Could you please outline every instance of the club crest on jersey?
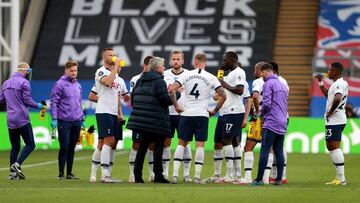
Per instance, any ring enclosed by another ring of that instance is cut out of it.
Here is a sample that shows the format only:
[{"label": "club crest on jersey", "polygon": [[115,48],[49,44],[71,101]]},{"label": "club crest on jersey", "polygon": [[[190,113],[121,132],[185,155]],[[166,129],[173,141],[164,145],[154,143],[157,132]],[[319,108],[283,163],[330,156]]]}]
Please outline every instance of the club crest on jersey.
[{"label": "club crest on jersey", "polygon": [[98,76],[100,76],[104,75],[104,72],[103,71],[99,71]]}]

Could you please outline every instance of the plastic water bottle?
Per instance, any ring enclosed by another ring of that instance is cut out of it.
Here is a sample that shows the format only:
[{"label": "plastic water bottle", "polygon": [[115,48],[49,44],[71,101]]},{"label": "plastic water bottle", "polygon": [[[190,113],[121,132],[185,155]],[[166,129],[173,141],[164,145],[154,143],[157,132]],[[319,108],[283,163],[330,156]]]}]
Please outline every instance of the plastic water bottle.
[{"label": "plastic water bottle", "polygon": [[[119,63],[120,67],[125,67],[126,65],[125,60],[120,60]],[[114,56],[110,59],[114,62],[118,59],[116,58],[118,57]]]},{"label": "plastic water bottle", "polygon": [[328,78],[328,73],[315,72],[314,74],[313,72],[313,76],[314,78],[318,76],[321,78]]},{"label": "plastic water bottle", "polygon": [[220,69],[219,69],[217,73],[217,77],[218,79],[222,79],[224,76],[224,70]]}]

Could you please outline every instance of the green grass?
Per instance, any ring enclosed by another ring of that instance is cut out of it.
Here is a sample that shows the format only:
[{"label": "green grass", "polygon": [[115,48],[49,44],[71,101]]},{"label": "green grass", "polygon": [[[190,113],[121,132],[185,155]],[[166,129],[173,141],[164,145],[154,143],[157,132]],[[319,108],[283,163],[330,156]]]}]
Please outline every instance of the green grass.
[{"label": "green grass", "polygon": [[[0,202],[149,202],[210,202],[259,202],[263,203],[270,202],[305,202],[358,202],[360,191],[360,159],[358,155],[346,155],[346,174],[348,182],[348,186],[327,186],[323,184],[335,177],[335,170],[331,163],[329,156],[325,154],[318,155],[288,154],[288,176],[289,184],[278,187],[273,185],[261,186],[243,186],[228,184],[216,184],[196,185],[189,183],[180,183],[176,185],[164,185],[151,183],[141,184],[132,184],[126,183],[114,184],[88,183],[90,171],[90,158],[93,151],[82,151],[76,153],[76,157],[81,159],[74,161],[74,173],[81,178],[77,181],[64,180],[60,181],[56,180],[57,172],[57,151],[35,151],[24,164],[26,165],[50,161],[55,161],[46,165],[23,168],[27,179],[23,181],[7,181],[8,170],[4,169],[8,166],[8,152],[0,152]],[[128,179],[128,152],[120,152],[116,157],[115,166],[113,170],[113,176],[124,180]],[[213,172],[212,152],[207,152],[202,174],[203,178],[211,176]],[[257,174],[257,155],[253,175],[253,178]],[[144,179],[147,180],[147,169],[145,165]]]}]

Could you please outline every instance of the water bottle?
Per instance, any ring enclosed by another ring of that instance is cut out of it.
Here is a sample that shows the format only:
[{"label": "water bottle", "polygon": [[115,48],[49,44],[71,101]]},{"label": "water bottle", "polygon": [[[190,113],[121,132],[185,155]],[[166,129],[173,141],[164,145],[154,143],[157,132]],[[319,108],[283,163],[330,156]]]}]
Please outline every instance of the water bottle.
[{"label": "water bottle", "polygon": [[220,69],[219,69],[217,73],[217,77],[218,79],[222,79],[224,76],[224,70]]},{"label": "water bottle", "polygon": [[314,72],[313,75],[314,78],[318,76],[321,78],[328,78],[328,73]]},{"label": "water bottle", "polygon": [[40,110],[40,120],[45,120],[46,110],[47,110],[46,103],[45,101],[41,101],[41,102],[43,106],[43,108],[44,109]]},{"label": "water bottle", "polygon": [[54,140],[56,139],[56,133],[57,129],[55,127],[53,130],[52,128],[51,139]]},{"label": "water bottle", "polygon": [[[126,65],[125,60],[120,60],[119,63],[120,67],[125,67]],[[114,62],[118,59],[116,58],[118,57],[114,56],[110,59]]]}]

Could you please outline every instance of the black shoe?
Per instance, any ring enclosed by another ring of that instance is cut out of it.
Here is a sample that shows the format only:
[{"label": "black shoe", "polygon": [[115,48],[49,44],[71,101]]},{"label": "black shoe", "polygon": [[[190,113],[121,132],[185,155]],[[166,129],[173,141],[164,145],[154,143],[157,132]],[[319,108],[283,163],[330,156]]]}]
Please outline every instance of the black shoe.
[{"label": "black shoe", "polygon": [[70,179],[75,180],[80,179],[74,175],[70,173],[71,174],[67,174],[66,179]]},{"label": "black shoe", "polygon": [[154,178],[154,182],[159,183],[164,183],[168,184],[171,182],[169,181],[162,176],[160,177],[156,177]]},{"label": "black shoe", "polygon": [[144,180],[141,178],[135,178],[135,183],[144,183]]},{"label": "black shoe", "polygon": [[22,173],[21,166],[15,163],[11,165],[10,170],[14,171],[17,175],[19,178],[20,179],[25,179],[25,175]]}]

